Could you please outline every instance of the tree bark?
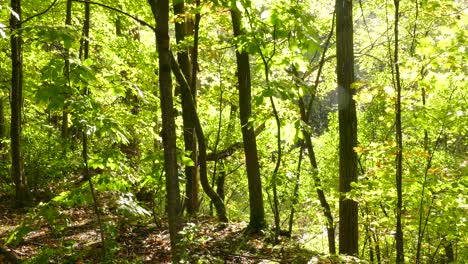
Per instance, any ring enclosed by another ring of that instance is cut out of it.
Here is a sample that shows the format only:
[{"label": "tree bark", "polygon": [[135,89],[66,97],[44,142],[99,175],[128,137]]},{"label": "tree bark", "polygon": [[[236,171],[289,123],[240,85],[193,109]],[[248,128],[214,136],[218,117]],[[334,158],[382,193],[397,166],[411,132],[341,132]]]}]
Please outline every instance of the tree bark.
[{"label": "tree bark", "polygon": [[[239,96],[239,103],[240,117],[245,157],[248,181],[250,212],[250,220],[249,227],[252,232],[256,232],[262,229],[265,225],[265,219],[264,206],[261,181],[257,150],[255,134],[252,123],[250,119],[252,115],[251,102],[251,84],[249,58],[248,52],[236,49],[237,69]],[[235,6],[231,8],[231,16],[232,20],[234,37],[238,37],[244,34],[242,29],[240,13]]]},{"label": "tree bark", "polygon": [[177,165],[176,142],[175,120],[174,113],[172,88],[171,65],[171,58],[169,32],[169,0],[149,0],[150,5],[157,25],[156,34],[157,49],[159,57],[159,84],[162,118],[162,133],[164,149],[164,156],[165,160],[164,164],[166,180],[167,202],[172,259],[173,263],[178,263],[180,256],[178,242],[178,232],[181,226],[179,214],[180,200]]},{"label": "tree bark", "polygon": [[[190,103],[191,98],[196,101],[194,89],[189,91],[182,89],[180,92],[182,105],[183,129],[184,142],[185,146],[185,151],[191,153],[190,156],[196,166],[185,166],[186,186],[186,195],[185,202],[188,215],[195,215],[198,211],[199,204],[198,203],[199,191],[198,166],[197,145],[196,134],[192,118],[191,117],[191,108]],[[189,56],[189,53],[187,49],[182,49],[177,55],[177,60],[181,70],[183,73],[187,82],[192,83],[192,67]],[[184,41],[185,36],[192,34],[187,29],[188,27],[187,22],[176,23],[175,24],[176,40],[178,44]],[[174,15],[184,15],[184,1],[180,1],[176,4],[174,4]]]},{"label": "tree bark", "polygon": [[394,35],[395,39],[394,54],[395,80],[397,95],[395,106],[395,114],[396,130],[395,134],[397,146],[396,165],[396,181],[397,197],[396,220],[396,250],[397,252],[396,263],[404,263],[403,233],[401,220],[402,206],[402,151],[403,147],[402,142],[401,110],[401,85],[399,65],[399,33],[398,29],[399,23],[399,0],[394,0],[395,10],[395,14]]},{"label": "tree bark", "polygon": [[25,207],[31,203],[31,195],[28,186],[26,177],[23,168],[23,162],[21,150],[21,125],[23,72],[22,44],[21,29],[21,0],[11,0],[12,13],[10,17],[10,26],[12,31],[10,42],[11,40],[12,81],[11,79],[11,128],[10,132],[11,140],[11,154],[12,158],[11,171],[11,176],[15,185],[15,193],[16,205],[19,207]]},{"label": "tree bark", "polygon": [[339,189],[340,193],[339,206],[339,254],[358,255],[358,203],[346,197],[346,193],[350,191],[352,182],[357,182],[357,156],[353,148],[357,146],[357,123],[355,103],[353,99],[354,90],[351,86],[354,81],[354,63],[353,40],[353,32],[352,1],[346,0],[336,0],[336,13],[337,17],[336,32],[337,68],[338,94],[339,120],[339,146],[340,151],[339,172]]}]

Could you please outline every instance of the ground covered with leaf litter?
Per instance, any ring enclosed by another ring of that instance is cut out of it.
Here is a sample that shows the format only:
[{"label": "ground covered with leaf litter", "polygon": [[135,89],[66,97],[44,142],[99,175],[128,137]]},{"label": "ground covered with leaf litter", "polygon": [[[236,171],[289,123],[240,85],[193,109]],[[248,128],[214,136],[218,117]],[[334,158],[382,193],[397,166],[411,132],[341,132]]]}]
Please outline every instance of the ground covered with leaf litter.
[{"label": "ground covered with leaf litter", "polygon": [[[106,244],[107,251],[106,260],[102,259],[102,246],[100,242],[100,235],[96,230],[96,221],[91,208],[78,208],[62,210],[59,215],[51,215],[58,218],[58,225],[63,224],[63,228],[54,227],[48,219],[36,219],[34,228],[29,229],[23,239],[16,241],[10,239],[9,244],[5,244],[11,234],[25,229],[18,228],[25,222],[31,222],[31,212],[21,211],[8,206],[9,203],[3,203],[0,207],[0,246],[16,256],[20,260],[27,263],[170,263],[170,242],[167,224],[164,220],[145,222],[133,221],[106,214],[105,218],[107,239]],[[278,243],[274,243],[273,232],[266,231],[256,235],[246,235],[245,231],[247,224],[243,222],[231,222],[224,226],[220,226],[214,218],[203,217],[186,222],[181,233],[181,244],[184,251],[182,258],[187,263],[343,263],[360,262],[356,260],[330,257],[319,253],[306,250],[297,239],[282,237]],[[0,255],[0,263],[6,263],[5,257]]]}]

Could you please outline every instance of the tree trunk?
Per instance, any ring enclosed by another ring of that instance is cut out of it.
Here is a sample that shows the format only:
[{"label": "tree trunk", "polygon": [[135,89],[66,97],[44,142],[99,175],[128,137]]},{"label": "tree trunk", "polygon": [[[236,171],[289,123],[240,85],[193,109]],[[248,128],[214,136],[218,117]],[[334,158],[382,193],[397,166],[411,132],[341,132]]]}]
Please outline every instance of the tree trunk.
[{"label": "tree trunk", "polygon": [[226,173],[224,165],[224,161],[221,160],[220,163],[220,167],[219,172],[216,179],[216,191],[219,197],[224,201],[225,199],[225,191],[224,186],[226,177]]},{"label": "tree trunk", "polygon": [[289,237],[291,237],[294,220],[294,216],[297,203],[298,203],[299,195],[300,175],[301,168],[304,150],[304,144],[301,140],[299,143],[300,145],[299,156],[297,168],[296,173],[296,180],[294,184],[294,186],[292,198],[292,204],[289,218],[288,227],[288,231]]},{"label": "tree trunk", "polygon": [[[68,131],[68,107],[65,102],[63,107],[62,118],[61,136],[64,141],[65,141],[64,148],[66,150],[69,132]],[[71,85],[70,78],[70,64],[69,60],[70,56],[69,53],[69,49],[67,48],[65,52],[64,66],[64,75],[66,80],[65,93],[65,98],[68,98],[68,94],[70,91],[70,83]],[[65,25],[71,25],[72,13],[72,0],[67,0],[66,9],[66,14]]]},{"label": "tree trunk", "polygon": [[[228,218],[227,218],[224,204],[222,200],[210,185],[207,176],[207,167],[206,163],[207,159],[206,146],[204,134],[201,125],[198,115],[196,111],[195,103],[191,99],[191,108],[192,118],[194,122],[196,134],[198,139],[199,153],[200,175],[200,181],[204,191],[212,201],[216,209],[217,214],[218,218],[221,222],[228,222]],[[188,91],[190,88],[172,54],[171,53],[172,61],[171,59],[172,66],[172,70],[182,88]]]},{"label": "tree trunk", "polygon": [[[240,117],[244,148],[249,190],[250,218],[249,227],[253,233],[262,229],[265,225],[265,219],[263,198],[256,142],[255,134],[251,120],[250,121],[252,111],[251,106],[251,84],[250,73],[249,56],[247,52],[237,49],[236,48],[237,70],[239,97],[239,103]],[[241,23],[241,17],[237,7],[231,7],[231,16],[232,20],[234,37],[243,36],[243,31]]]},{"label": "tree trunk", "polygon": [[26,177],[24,173],[22,156],[21,151],[21,125],[22,97],[23,75],[22,45],[21,30],[21,22],[17,18],[18,16],[21,20],[21,0],[11,0],[11,6],[12,10],[10,18],[10,26],[13,33],[11,36],[11,52],[12,70],[11,93],[11,128],[10,132],[11,138],[11,154],[12,158],[11,171],[11,176],[15,185],[16,206],[23,207],[29,205],[31,201],[31,195],[28,186]]},{"label": "tree trunk", "polygon": [[[185,167],[186,185],[186,195],[185,202],[188,215],[195,215],[198,211],[199,204],[198,203],[199,192],[198,175],[198,165],[197,147],[196,134],[192,118],[191,117],[191,108],[190,104],[191,96],[195,102],[196,100],[194,91],[189,91],[182,89],[180,93],[182,105],[183,129],[184,142],[185,146],[185,151],[191,153],[190,156],[195,165]],[[192,83],[192,66],[189,58],[189,54],[188,50],[181,50],[177,55],[177,60],[181,70],[185,77],[188,83]],[[186,35],[191,35],[187,30],[187,22],[175,23],[176,39],[178,44],[184,41]],[[184,14],[184,1],[174,4],[174,15]]]},{"label": "tree trunk", "polygon": [[159,57],[159,84],[162,118],[162,133],[164,149],[164,156],[165,160],[164,164],[166,180],[167,201],[170,237],[171,241],[171,250],[173,263],[178,263],[180,257],[178,243],[178,232],[181,226],[179,214],[180,200],[177,166],[176,141],[176,136],[172,88],[171,65],[171,56],[169,48],[170,41],[169,38],[169,0],[149,0],[150,5],[157,25],[156,32],[157,49]]},{"label": "tree trunk", "polygon": [[354,91],[351,86],[354,81],[354,63],[353,40],[353,32],[352,1],[346,0],[336,0],[336,13],[337,17],[336,30],[337,70],[338,92],[339,122],[339,148],[340,152],[339,171],[340,178],[339,185],[340,196],[339,207],[339,254],[358,255],[358,203],[346,197],[346,193],[350,191],[352,182],[357,182],[357,156],[353,148],[357,146],[357,123],[355,103],[353,99]]},{"label": "tree trunk", "polygon": [[[2,153],[4,151],[5,145],[3,141],[4,139],[5,141],[6,131],[5,115],[4,106],[4,98],[1,98],[0,96],[0,153]],[[0,162],[3,162],[4,158],[5,157],[1,157],[0,160]]]},{"label": "tree trunk", "polygon": [[[83,128],[82,133],[82,154],[85,167],[84,170],[84,178],[87,179],[92,197],[93,201],[93,205],[99,227],[99,232],[101,241],[102,249],[102,259],[105,259],[106,255],[106,243],[104,227],[99,209],[99,204],[95,189],[92,180],[92,176],[89,170],[88,157],[88,139],[87,134],[85,128]],[[89,58],[89,37],[90,27],[91,11],[89,0],[85,4],[85,18],[83,28],[83,35],[80,50],[84,53],[80,52],[80,59],[85,60]],[[83,92],[84,97],[85,96],[89,95],[89,91],[86,85]],[[71,5],[70,10],[71,12]]]},{"label": "tree trunk", "polygon": [[[329,250],[329,254],[336,254],[336,250],[334,222],[330,207],[323,190],[320,178],[318,176],[318,166],[310,134],[304,129],[302,132],[304,136],[305,142],[305,146],[307,147],[309,160],[313,169],[312,176],[314,183],[315,188],[325,217],[327,222],[326,227],[327,227],[327,231]],[[306,112],[303,98],[300,98],[299,102],[300,106],[301,116],[302,121],[308,123],[308,118]]]},{"label": "tree trunk", "polygon": [[401,221],[402,201],[402,137],[401,114],[401,84],[399,66],[399,60],[398,56],[399,44],[398,28],[399,22],[399,0],[394,0],[395,10],[395,17],[394,34],[395,39],[394,58],[395,76],[394,78],[396,86],[397,95],[395,107],[396,137],[397,148],[396,163],[396,181],[397,197],[396,220],[396,249],[397,253],[396,262],[399,263],[404,263],[403,233]]}]

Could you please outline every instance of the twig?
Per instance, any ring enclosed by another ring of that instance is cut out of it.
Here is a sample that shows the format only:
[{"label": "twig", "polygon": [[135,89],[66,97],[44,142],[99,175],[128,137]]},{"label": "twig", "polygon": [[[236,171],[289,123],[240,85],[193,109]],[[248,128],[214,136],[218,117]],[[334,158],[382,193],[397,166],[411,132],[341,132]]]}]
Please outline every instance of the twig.
[{"label": "twig", "polygon": [[72,0],[73,2],[86,3],[87,3],[99,6],[111,10],[129,17],[138,22],[142,25],[146,26],[152,30],[152,31],[156,32],[156,28],[152,25],[147,22],[136,17],[126,12],[116,8],[100,3],[90,1],[80,0]]},{"label": "twig", "polygon": [[30,17],[29,17],[19,23],[21,24],[25,23],[31,20],[36,17],[40,16],[46,13],[56,4],[58,0],[54,0],[54,2],[47,8],[43,11],[34,15],[33,15]]}]

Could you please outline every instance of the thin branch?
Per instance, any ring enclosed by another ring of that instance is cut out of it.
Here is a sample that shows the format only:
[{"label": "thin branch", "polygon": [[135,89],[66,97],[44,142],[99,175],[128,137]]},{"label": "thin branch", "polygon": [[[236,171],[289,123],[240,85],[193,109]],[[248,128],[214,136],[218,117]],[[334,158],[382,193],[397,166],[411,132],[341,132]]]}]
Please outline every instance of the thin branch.
[{"label": "thin branch", "polygon": [[137,17],[126,12],[116,8],[100,3],[90,1],[82,0],[72,0],[73,2],[86,3],[87,3],[99,6],[116,12],[131,18],[136,21],[140,23],[140,24],[149,28],[153,31],[156,32],[156,30],[155,26],[152,25],[145,21],[138,18]]},{"label": "thin branch", "polygon": [[[336,11],[333,12],[333,13],[331,29],[325,43],[325,46],[319,64],[319,66],[316,78],[314,85],[313,91],[316,91],[320,82],[320,79],[321,73],[325,63],[325,56],[327,51],[330,46],[330,41],[332,36],[333,36]],[[312,105],[315,97],[315,92],[314,93],[310,101],[309,102],[306,113],[305,112],[307,120],[303,120],[306,122],[310,121],[309,120],[309,117],[312,109]]]},{"label": "thin branch", "polygon": [[34,15],[31,15],[33,16],[27,18],[21,22],[19,23],[23,24],[31,20],[36,17],[40,16],[48,12],[58,1],[59,0],[54,0],[54,2],[47,8],[43,11]]}]

